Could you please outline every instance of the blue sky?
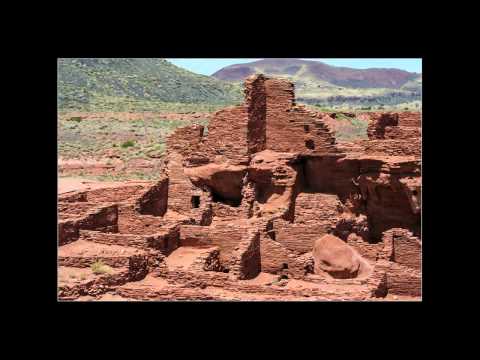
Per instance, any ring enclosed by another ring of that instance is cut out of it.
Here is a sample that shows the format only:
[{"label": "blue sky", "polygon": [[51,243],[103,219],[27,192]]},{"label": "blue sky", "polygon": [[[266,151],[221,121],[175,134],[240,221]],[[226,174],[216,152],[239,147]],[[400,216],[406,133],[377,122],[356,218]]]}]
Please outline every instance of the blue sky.
[{"label": "blue sky", "polygon": [[[390,59],[381,59],[377,58],[373,59],[368,59],[364,58],[360,59],[352,59],[354,58],[342,59],[325,58],[323,59],[304,59],[307,60],[312,60],[321,61],[330,65],[348,67],[360,69],[373,68],[396,68],[412,72],[421,73],[422,63],[421,59],[394,58]],[[187,59],[177,59],[169,58],[167,60],[178,66],[199,74],[210,75],[224,67],[229,65],[256,61],[262,59],[248,59],[244,58],[230,59],[197,59],[193,58]]]}]

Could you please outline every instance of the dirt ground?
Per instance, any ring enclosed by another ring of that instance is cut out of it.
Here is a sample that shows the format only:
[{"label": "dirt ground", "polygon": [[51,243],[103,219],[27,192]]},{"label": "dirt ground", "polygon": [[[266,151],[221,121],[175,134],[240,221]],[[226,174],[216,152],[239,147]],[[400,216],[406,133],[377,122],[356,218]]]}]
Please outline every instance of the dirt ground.
[{"label": "dirt ground", "polygon": [[197,112],[181,113],[163,113],[143,112],[139,113],[117,112],[92,113],[82,112],[70,112],[58,114],[58,168],[60,176],[70,176],[83,177],[107,181],[137,179],[153,180],[157,178],[159,170],[162,166],[162,160],[165,149],[165,141],[168,135],[178,127],[194,124],[207,125],[210,114]]},{"label": "dirt ground", "polygon": [[[93,190],[103,188],[113,187],[120,186],[126,183],[122,181],[113,182],[115,181],[109,181],[89,180],[79,177],[59,177],[58,180],[58,194],[62,194],[74,191]],[[137,183],[142,183],[142,181],[133,180],[128,182],[133,184]]]}]

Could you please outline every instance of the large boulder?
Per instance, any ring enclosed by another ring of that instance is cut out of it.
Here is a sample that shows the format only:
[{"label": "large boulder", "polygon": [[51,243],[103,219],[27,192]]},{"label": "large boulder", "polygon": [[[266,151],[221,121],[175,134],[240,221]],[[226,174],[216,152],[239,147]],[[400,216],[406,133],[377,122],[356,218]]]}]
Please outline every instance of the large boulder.
[{"label": "large boulder", "polygon": [[328,234],[315,241],[313,250],[314,266],[314,272],[317,274],[322,274],[326,273],[335,278],[342,279],[355,278],[361,275],[364,275],[369,272],[370,268],[369,264],[358,254],[356,250],[339,238],[332,235]]}]

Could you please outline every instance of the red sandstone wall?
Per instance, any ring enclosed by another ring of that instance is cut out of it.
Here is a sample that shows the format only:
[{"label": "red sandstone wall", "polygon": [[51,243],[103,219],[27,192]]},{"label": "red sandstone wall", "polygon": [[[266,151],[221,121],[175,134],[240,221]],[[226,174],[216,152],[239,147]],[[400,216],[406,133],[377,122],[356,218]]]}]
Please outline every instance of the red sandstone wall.
[{"label": "red sandstone wall", "polygon": [[204,131],[204,127],[200,125],[191,125],[186,127],[177,128],[167,139],[167,148],[169,152],[176,152],[180,154],[185,157],[202,157],[202,155],[197,153],[200,151],[201,142],[203,138]]},{"label": "red sandstone wall", "polygon": [[124,233],[134,234],[141,235],[147,235],[156,233],[162,231],[164,227],[166,222],[162,217],[147,215],[142,215],[137,212],[135,208],[134,204],[127,204],[119,206],[118,212],[119,215],[118,220],[118,226],[119,232]]},{"label": "red sandstone wall", "polygon": [[361,143],[364,147],[365,154],[378,155],[401,156],[421,156],[421,113],[403,112],[401,113],[374,113],[370,114],[370,119],[367,133],[370,141],[362,141]]},{"label": "red sandstone wall", "polygon": [[266,116],[266,135],[267,139],[266,144],[267,149],[283,152],[316,153],[333,152],[337,152],[335,145],[335,139],[325,123],[321,120],[321,115],[312,113],[301,107],[293,107],[295,103],[294,98],[294,85],[288,81],[277,79],[266,79],[265,85],[267,109]]},{"label": "red sandstone wall", "polygon": [[417,138],[421,137],[421,128],[419,127],[412,127],[396,126],[394,127],[386,127],[385,129],[384,138],[387,139],[394,139],[405,140],[413,138]]},{"label": "red sandstone wall", "polygon": [[383,234],[383,240],[387,249],[388,247],[390,252],[389,260],[404,266],[414,269],[421,270],[421,243],[418,237],[413,236],[413,234],[405,229],[399,228],[395,228],[387,231]]},{"label": "red sandstone wall", "polygon": [[398,126],[398,121],[399,117],[397,113],[372,113],[370,119],[367,131],[368,138],[372,140],[377,139],[384,139],[385,127],[394,127]]},{"label": "red sandstone wall", "polygon": [[230,271],[231,278],[236,279],[251,279],[256,277],[260,273],[261,269],[260,246],[260,233],[250,228],[248,234],[244,234],[243,239],[235,249],[232,255],[232,263]]},{"label": "red sandstone wall", "polygon": [[180,246],[200,246],[205,245],[218,246],[220,249],[220,260],[224,266],[229,267],[232,262],[232,255],[235,249],[242,240],[243,236],[248,232],[248,225],[246,221],[236,220],[227,221],[218,221],[209,226],[182,225],[180,228]]},{"label": "red sandstone wall", "polygon": [[169,195],[168,204],[168,209],[180,213],[187,213],[191,211],[193,207],[192,202],[192,197],[197,189],[191,182],[184,172],[183,162],[183,158],[179,153],[173,152],[168,154],[166,168],[167,166],[167,174],[169,178],[169,186],[168,191]]},{"label": "red sandstone wall", "polygon": [[412,138],[407,140],[390,139],[380,140],[373,140],[361,141],[362,146],[363,144],[365,154],[371,155],[386,156],[412,156],[421,157],[421,138]]},{"label": "red sandstone wall", "polygon": [[262,272],[274,273],[278,273],[282,271],[285,267],[290,267],[294,257],[291,257],[292,252],[288,250],[282,245],[276,241],[272,240],[268,235],[263,234],[261,238],[260,246],[261,268]]},{"label": "red sandstone wall", "polygon": [[249,78],[245,81],[245,101],[248,113],[248,132],[247,136],[248,142],[248,148],[249,154],[251,154],[265,150],[266,145],[266,106],[265,77],[261,76]]},{"label": "red sandstone wall", "polygon": [[341,203],[337,196],[333,195],[310,193],[301,193],[296,197],[295,208],[294,223],[290,223],[280,219],[273,220],[273,228],[275,232],[275,240],[289,250],[298,254],[302,254],[311,251],[316,240],[323,235],[329,232],[334,226],[338,220],[342,207]]},{"label": "red sandstone wall", "polygon": [[77,213],[72,215],[64,213],[62,217],[67,217],[60,220],[58,224],[59,244],[63,245],[74,240],[78,239],[80,229],[113,232],[118,232],[118,208],[116,204],[97,205],[88,209],[83,213],[81,215]]},{"label": "red sandstone wall", "polygon": [[348,245],[352,246],[356,250],[357,250],[360,255],[366,259],[372,262],[376,261],[378,254],[383,248],[383,243],[369,243],[358,236],[353,234],[348,237],[347,241]]},{"label": "red sandstone wall", "polygon": [[168,194],[168,179],[169,178],[165,177],[145,192],[136,202],[136,207],[137,211],[141,214],[159,216],[163,216],[167,210]]},{"label": "red sandstone wall", "polygon": [[219,163],[227,163],[237,165],[244,165],[248,164],[248,108],[244,105],[226,108],[215,113],[212,117],[209,124],[207,135],[201,149],[205,157],[208,157],[212,162]]},{"label": "red sandstone wall", "polygon": [[91,211],[99,207],[99,203],[83,202],[60,202],[57,207],[58,209],[60,219],[65,219],[74,217],[78,217],[85,216]]},{"label": "red sandstone wall", "polygon": [[404,295],[413,296],[421,296],[421,284],[422,278],[420,272],[405,266],[396,263],[392,263],[391,267],[388,269],[387,276],[387,282],[388,292],[392,294]]},{"label": "red sandstone wall", "polygon": [[398,113],[398,126],[405,127],[417,127],[417,128],[421,127],[421,120],[422,114],[419,112],[400,112],[402,113]]},{"label": "red sandstone wall", "polygon": [[150,187],[153,183],[146,183],[139,185],[134,185],[118,186],[110,188],[103,188],[86,192],[87,201],[92,203],[109,202],[121,202],[138,197]]}]

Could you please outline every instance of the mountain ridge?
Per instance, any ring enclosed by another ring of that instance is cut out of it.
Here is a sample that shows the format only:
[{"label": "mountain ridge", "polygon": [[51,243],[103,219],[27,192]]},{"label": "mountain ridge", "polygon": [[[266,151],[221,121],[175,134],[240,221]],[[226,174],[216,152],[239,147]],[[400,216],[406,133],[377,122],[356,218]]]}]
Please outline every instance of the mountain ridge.
[{"label": "mountain ridge", "polygon": [[215,72],[212,76],[218,79],[228,81],[241,81],[247,76],[260,72],[268,75],[283,74],[293,76],[297,75],[301,71],[312,80],[322,81],[326,81],[333,85],[336,85],[355,88],[387,88],[398,89],[407,82],[421,76],[421,74],[415,73],[393,68],[380,68],[358,69],[346,67],[340,67],[329,65],[319,61],[295,59],[263,59],[254,62],[230,65]]},{"label": "mountain ridge", "polygon": [[219,70],[212,75],[215,78],[234,83],[242,82],[244,78],[256,73],[262,73],[267,76],[285,78],[294,83],[298,102],[325,107],[337,106],[350,108],[365,107],[370,108],[374,107],[393,106],[421,108],[422,75],[418,73],[408,72],[404,70],[375,68],[365,69],[354,69],[346,67],[335,67],[318,61],[295,59],[264,59],[248,63],[230,65]]}]

